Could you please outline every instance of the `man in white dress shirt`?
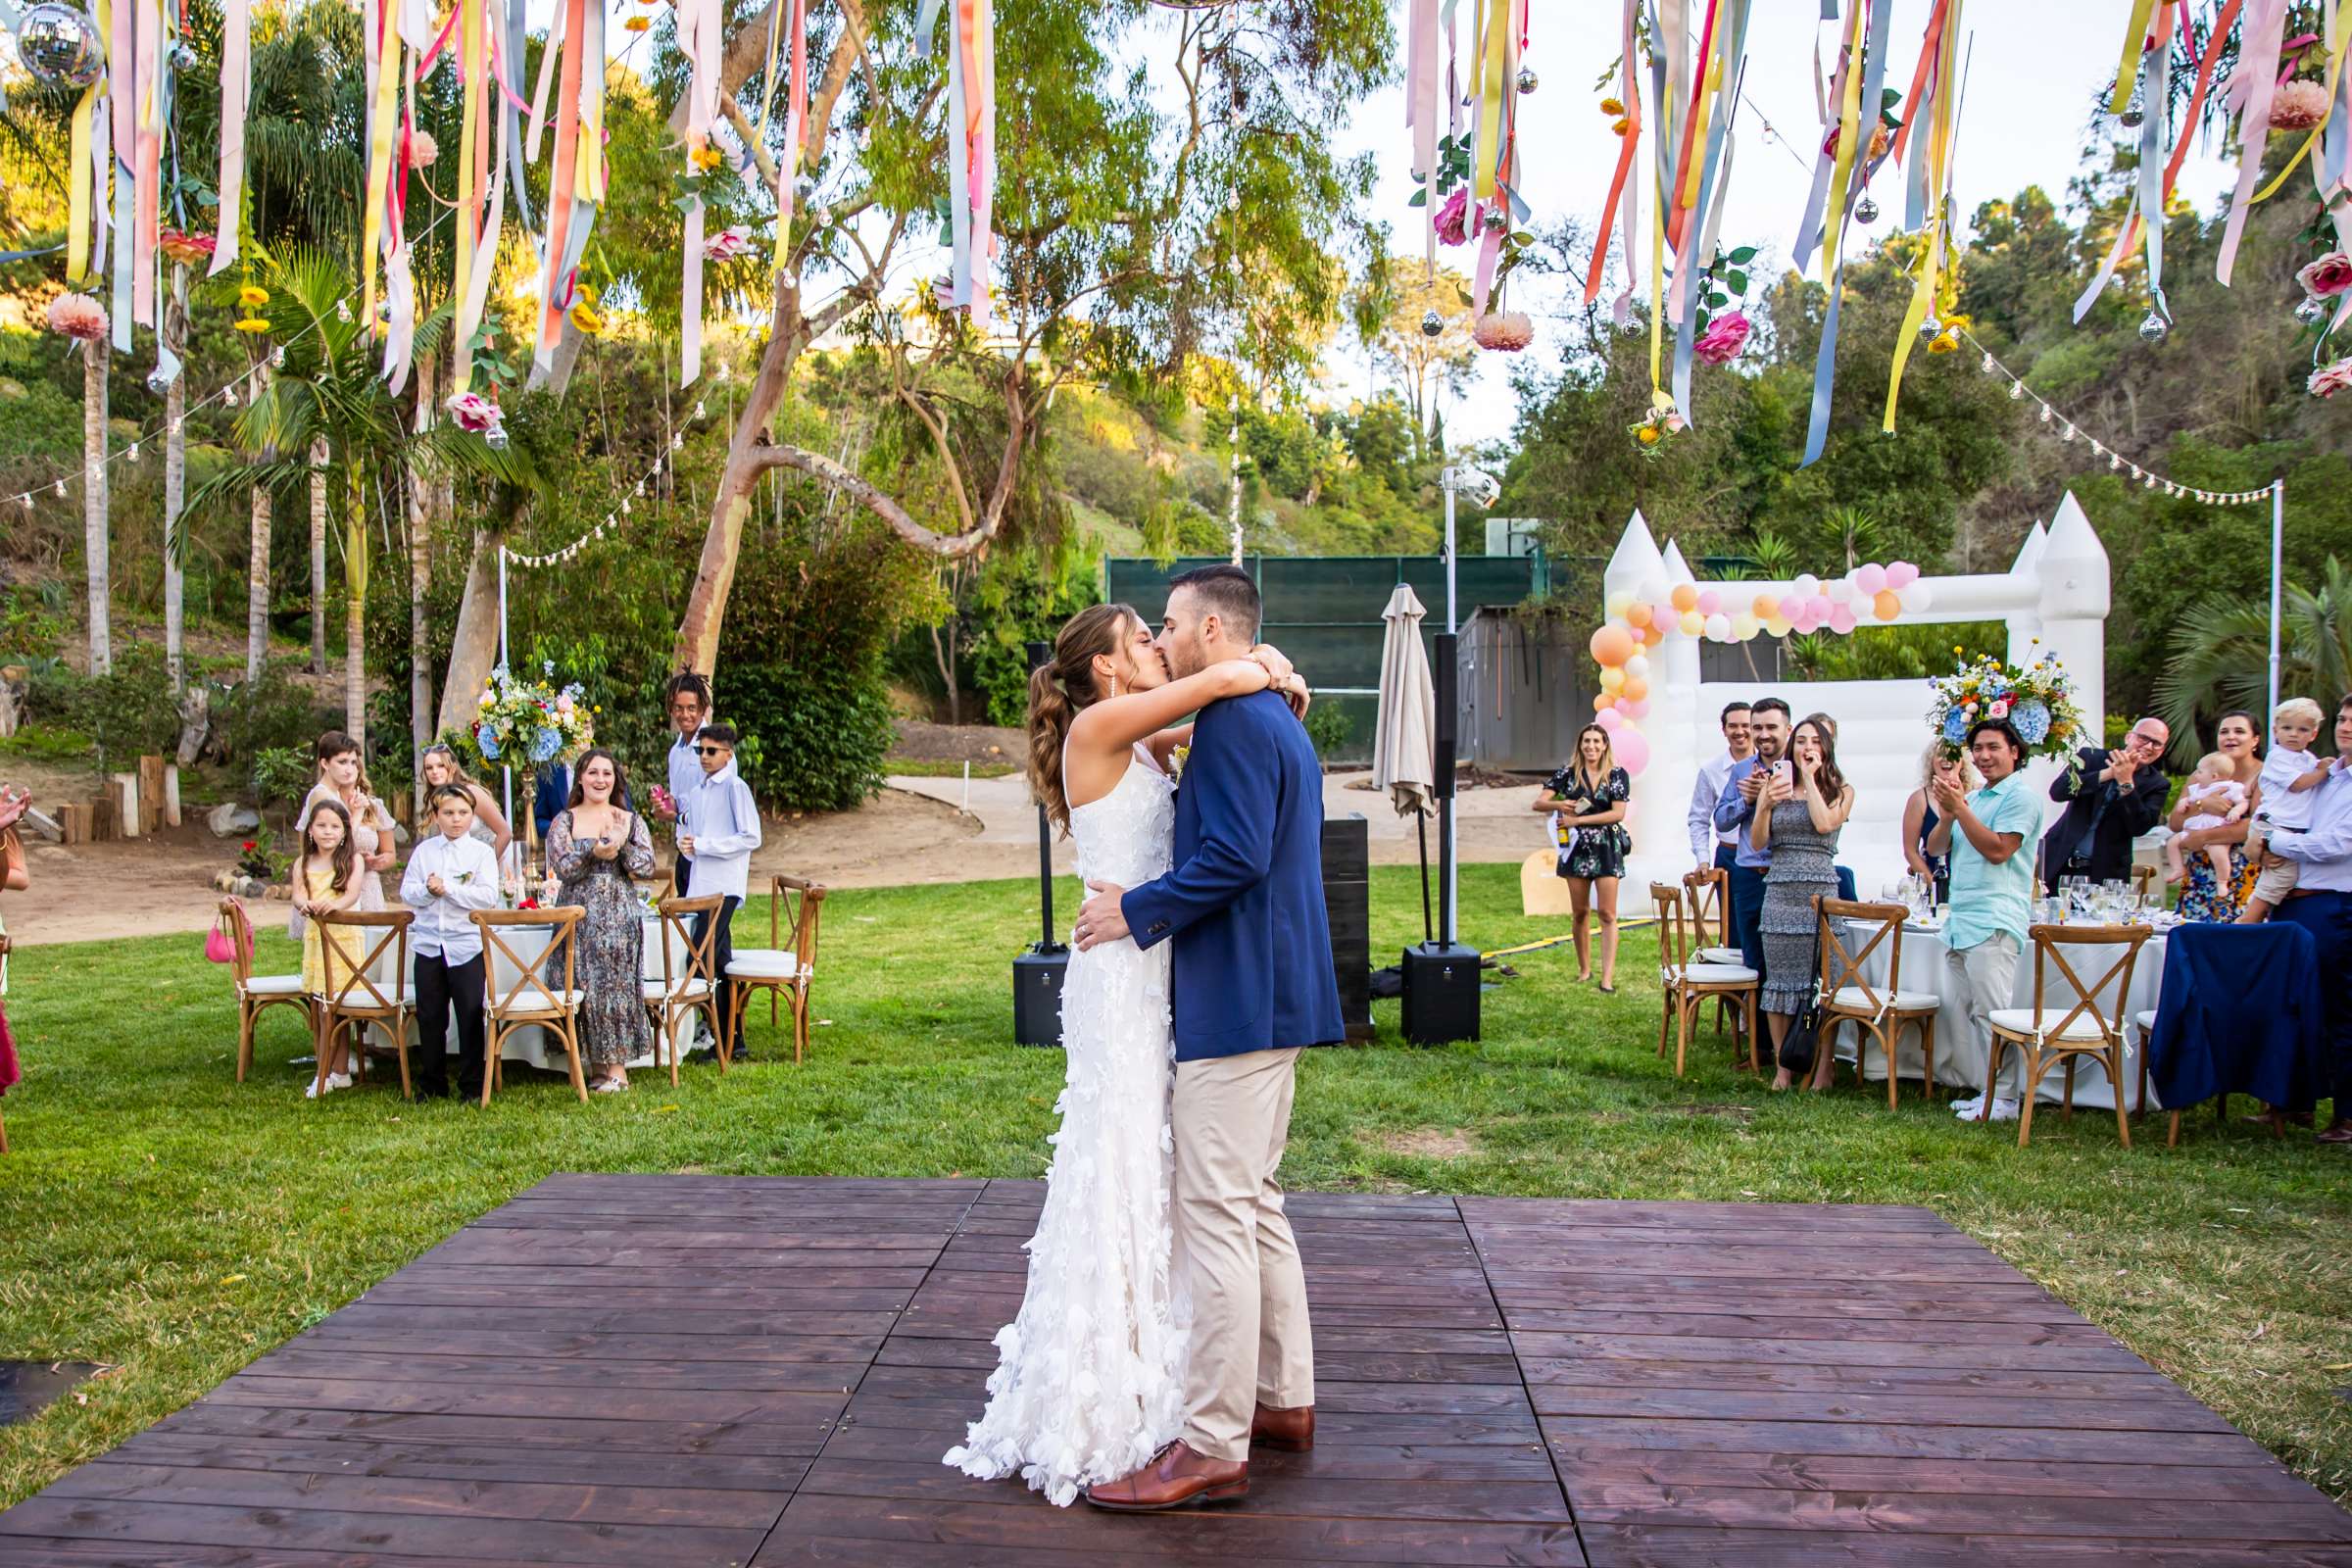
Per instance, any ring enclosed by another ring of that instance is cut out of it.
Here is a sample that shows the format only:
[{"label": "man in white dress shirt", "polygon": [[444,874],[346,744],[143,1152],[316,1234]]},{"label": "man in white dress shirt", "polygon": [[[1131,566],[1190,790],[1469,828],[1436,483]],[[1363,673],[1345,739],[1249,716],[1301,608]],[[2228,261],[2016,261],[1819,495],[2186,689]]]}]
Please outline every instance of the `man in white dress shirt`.
[{"label": "man in white dress shirt", "polygon": [[[664,702],[675,736],[666,758],[666,783],[669,796],[682,813],[688,797],[700,787],[704,774],[696,748],[700,731],[712,717],[712,698],[708,680],[699,673],[688,669],[673,676],[664,684]],[[674,888],[678,897],[688,897],[693,861],[681,846],[673,867]]]},{"label": "man in white dress shirt", "polygon": [[[732,1060],[747,1058],[725,979],[732,956],[730,922],[747,893],[749,860],[763,840],[760,816],[750,789],[739,776],[733,760],[738,733],[725,723],[703,727],[695,744],[702,774],[691,795],[679,797],[679,850],[694,860],[695,897],[722,897],[712,948],[713,971],[720,981],[721,1047],[733,1041]],[[692,937],[699,948],[709,915],[699,916]]]},{"label": "man in white dress shirt", "polygon": [[1736,700],[1724,709],[1719,721],[1727,746],[1726,752],[1702,764],[1693,790],[1687,820],[1693,861],[1699,871],[1717,867],[1729,873],[1735,867],[1739,832],[1721,832],[1714,827],[1714,811],[1726,789],[1733,768],[1751,754],[1749,704]]},{"label": "man in white dress shirt", "polygon": [[2317,943],[2325,1019],[2321,1073],[2333,1102],[2331,1123],[2317,1136],[2320,1144],[2352,1147],[2352,998],[2347,995],[2348,976],[2352,976],[2352,694],[2340,702],[2334,720],[2335,757],[2324,781],[2313,791],[2308,825],[2299,831],[2274,824],[2265,861],[2274,857],[2297,862],[2297,884],[2271,917],[2303,925]]},{"label": "man in white dress shirt", "polygon": [[446,1047],[448,1018],[454,1008],[460,1044],[459,1094],[478,1100],[486,1069],[484,1009],[485,966],[481,935],[469,914],[499,906],[501,879],[491,846],[472,836],[473,807],[466,787],[453,781],[437,787],[430,798],[438,833],[424,837],[411,857],[401,884],[401,901],[416,911],[408,939],[413,956],[413,993],[418,1030],[419,1057],[414,1090],[420,1101],[449,1094]]}]

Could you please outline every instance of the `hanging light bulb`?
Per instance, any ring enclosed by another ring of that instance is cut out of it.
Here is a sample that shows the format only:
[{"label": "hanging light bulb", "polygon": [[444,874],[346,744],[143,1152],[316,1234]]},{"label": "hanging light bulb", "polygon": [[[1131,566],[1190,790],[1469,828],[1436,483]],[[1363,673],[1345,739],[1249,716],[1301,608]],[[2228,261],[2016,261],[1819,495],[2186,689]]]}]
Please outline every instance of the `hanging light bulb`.
[{"label": "hanging light bulb", "polygon": [[2042,404],[2039,410],[2039,416],[2040,422],[2047,423],[2051,422],[2053,418],[2053,413],[2048,405]]},{"label": "hanging light bulb", "polygon": [[62,498],[68,494],[66,482],[61,478],[54,484],[54,492],[57,497]]},{"label": "hanging light bulb", "polygon": [[272,347],[270,358],[270,365],[275,368],[282,368],[285,362],[285,347],[281,344]]},{"label": "hanging light bulb", "polygon": [[2078,433],[2077,429],[2070,423],[2066,423],[2063,427],[2061,437],[2062,441],[2070,443],[2076,440]]},{"label": "hanging light bulb", "polygon": [[127,449],[127,458],[130,463],[135,464],[139,461],[139,442],[133,441]]},{"label": "hanging light bulb", "polygon": [[32,510],[33,503],[31,493],[27,492],[18,498],[22,505],[23,509],[28,512]]},{"label": "hanging light bulb", "polygon": [[2109,466],[2111,470],[2120,470],[2124,463],[2118,454],[2109,453]]},{"label": "hanging light bulb", "polygon": [[707,414],[707,405],[705,401],[699,399],[694,409],[692,417],[699,420],[705,417]]},{"label": "hanging light bulb", "polygon": [[2153,489],[2156,485],[2156,480],[2153,474],[2143,474],[2143,488]]},{"label": "hanging light bulb", "polygon": [[224,387],[221,394],[224,405],[228,407],[234,407],[238,405],[239,399],[235,384],[232,382]]},{"label": "hanging light bulb", "polygon": [[2021,400],[2024,394],[2023,383],[2013,381],[2010,388],[2009,397],[2013,400]]}]

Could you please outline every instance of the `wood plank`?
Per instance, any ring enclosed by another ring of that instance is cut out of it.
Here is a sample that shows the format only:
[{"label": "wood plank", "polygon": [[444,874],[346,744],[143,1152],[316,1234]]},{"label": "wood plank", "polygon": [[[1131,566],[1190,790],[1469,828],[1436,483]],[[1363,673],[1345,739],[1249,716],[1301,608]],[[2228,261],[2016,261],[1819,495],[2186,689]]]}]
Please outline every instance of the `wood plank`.
[{"label": "wood plank", "polygon": [[2321,1544],[2180,1542],[2115,1536],[2104,1541],[1992,1536],[1730,1530],[1652,1525],[1592,1524],[1581,1531],[1593,1568],[1983,1568],[1991,1564],[2030,1563],[2034,1568],[2113,1568],[2120,1563],[2164,1568],[2352,1568],[2352,1548]]},{"label": "wood plank", "polygon": [[2275,1465],[2277,1460],[2233,1432],[2187,1433],[2001,1426],[1912,1425],[1847,1420],[1658,1419],[1638,1417],[1544,1415],[1540,1423],[1553,1443],[1698,1452],[1769,1451],[1781,1455],[1892,1456],[1951,1460],[2019,1459],[2230,1468]]},{"label": "wood plank", "polygon": [[567,1483],[522,1482],[482,1477],[458,1480],[370,1473],[356,1468],[276,1470],[149,1465],[118,1459],[82,1466],[50,1487],[44,1496],[353,1512],[385,1512],[486,1520],[591,1521],[669,1527],[705,1526],[765,1531],[780,1514],[790,1493],[598,1484],[581,1478]]},{"label": "wood plank", "polygon": [[603,1441],[578,1440],[508,1444],[377,1441],[349,1437],[225,1437],[157,1428],[138,1435],[95,1464],[116,1462],[340,1475],[353,1474],[450,1479],[577,1483],[584,1475],[619,1474],[633,1486],[788,1494],[813,1458],[616,1448],[612,1441],[633,1441],[640,1433],[606,1434]]}]

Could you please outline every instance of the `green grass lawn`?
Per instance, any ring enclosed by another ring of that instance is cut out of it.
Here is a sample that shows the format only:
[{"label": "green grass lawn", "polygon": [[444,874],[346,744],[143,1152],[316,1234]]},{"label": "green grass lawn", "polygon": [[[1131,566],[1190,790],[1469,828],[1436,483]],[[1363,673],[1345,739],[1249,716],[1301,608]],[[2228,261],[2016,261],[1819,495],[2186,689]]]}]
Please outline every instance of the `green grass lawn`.
[{"label": "green grass lawn", "polygon": [[[117,1369],[25,1424],[0,1430],[0,1504],[11,1503],[189,1400],[549,1171],[595,1170],[1032,1177],[1043,1171],[1061,1056],[1009,1046],[1008,959],[1036,923],[1033,884],[1010,883],[837,893],[826,905],[813,1056],[803,1068],[779,1062],[760,1008],[760,1062],[726,1077],[691,1064],[679,1092],[641,1075],[637,1094],[579,1104],[560,1080],[519,1074],[491,1108],[405,1105],[379,1087],[306,1104],[290,1057],[308,1047],[282,1009],[266,1021],[253,1081],[233,1083],[234,1018],[224,970],[204,963],[197,936],[20,951],[9,1002],[28,1074],[5,1103],[15,1152],[0,1162],[0,1357],[97,1359]],[[1680,1083],[1656,1056],[1654,945],[1642,931],[1628,936],[1618,998],[1576,986],[1568,949],[1511,958],[1520,974],[1487,995],[1483,1045],[1413,1051],[1397,1043],[1395,1003],[1376,1004],[1382,1036],[1371,1049],[1314,1052],[1302,1064],[1287,1179],[1299,1188],[1633,1198],[1920,1203],[1936,1209],[2051,1289],[2341,1499],[2352,1488],[2352,1324],[2346,1155],[2198,1115],[2181,1150],[2163,1151],[2160,1119],[2134,1152],[2119,1150],[2111,1117],[2043,1118],[2022,1153],[2011,1127],[1967,1125],[1912,1097],[1891,1116],[1879,1090],[1778,1099],[1733,1070],[1710,1037]],[[1516,866],[1469,866],[1462,873],[1467,934],[1489,948],[1554,934],[1560,923],[1516,916]],[[1419,935],[1419,895],[1411,871],[1375,869],[1373,926],[1382,956]],[[265,936],[263,966],[292,967],[291,944]],[[738,928],[765,942],[763,903]]]}]

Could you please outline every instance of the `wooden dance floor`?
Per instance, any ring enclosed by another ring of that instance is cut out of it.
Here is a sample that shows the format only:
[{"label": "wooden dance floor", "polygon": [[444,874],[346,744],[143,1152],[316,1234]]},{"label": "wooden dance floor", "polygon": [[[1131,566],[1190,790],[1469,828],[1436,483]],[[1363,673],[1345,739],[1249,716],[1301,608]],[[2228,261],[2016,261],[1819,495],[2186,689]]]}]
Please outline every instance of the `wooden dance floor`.
[{"label": "wooden dance floor", "polygon": [[1316,1324],[1320,1431],[1313,1453],[1263,1457],[1241,1505],[1151,1519],[1054,1509],[1016,1484],[972,1482],[937,1462],[979,1404],[994,1333],[1016,1306],[1037,1184],[558,1175],[484,1217],[220,1389],[0,1516],[0,1561],[350,1568],[401,1565],[1093,1565],[1458,1564],[1731,1565],[2099,1563],[2352,1565],[2352,1519],[2192,1398],[1961,1233],[1921,1209],[1300,1195],[1294,1200]]}]

